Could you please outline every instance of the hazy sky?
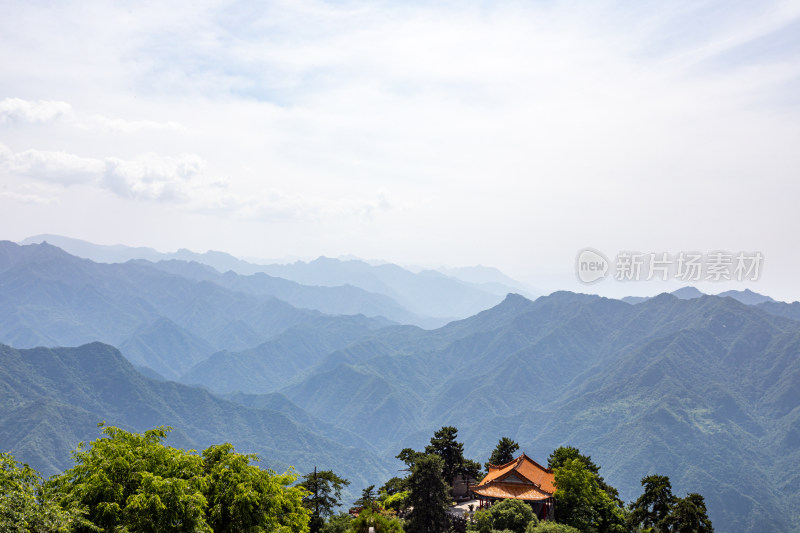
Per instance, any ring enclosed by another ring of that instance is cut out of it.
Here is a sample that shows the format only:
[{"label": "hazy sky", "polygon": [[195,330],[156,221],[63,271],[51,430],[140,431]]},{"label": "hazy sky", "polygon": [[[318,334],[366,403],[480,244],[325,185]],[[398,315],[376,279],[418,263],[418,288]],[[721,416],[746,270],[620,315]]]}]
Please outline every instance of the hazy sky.
[{"label": "hazy sky", "polygon": [[[165,251],[218,249],[240,256],[270,258],[354,255],[423,266],[490,265],[543,287],[558,279],[574,290],[577,251],[590,246],[611,257],[624,250],[677,254],[682,251],[761,252],[765,258],[759,282],[728,285],[800,300],[800,2],[755,1],[617,2],[589,1],[492,2],[204,1],[170,2],[0,1],[0,239],[19,240],[38,233],[56,233],[100,243],[150,246]],[[584,289],[604,293],[653,293],[647,285],[608,280]]]}]

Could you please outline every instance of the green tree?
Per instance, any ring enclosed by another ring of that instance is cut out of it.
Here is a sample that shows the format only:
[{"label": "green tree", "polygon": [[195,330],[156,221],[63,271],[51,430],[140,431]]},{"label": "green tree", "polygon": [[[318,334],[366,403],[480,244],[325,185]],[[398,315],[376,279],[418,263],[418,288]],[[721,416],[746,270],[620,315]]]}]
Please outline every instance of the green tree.
[{"label": "green tree", "polygon": [[326,518],[332,516],[334,511],[341,503],[342,489],[351,483],[347,480],[340,477],[330,470],[315,471],[303,476],[303,481],[297,485],[308,492],[303,498],[303,504],[311,513],[310,529],[312,533],[320,531]]},{"label": "green tree", "polygon": [[461,475],[465,473],[465,460],[463,454],[463,444],[456,440],[458,429],[452,426],[446,426],[435,432],[430,441],[430,445],[426,446],[425,454],[435,454],[442,458],[443,462],[443,469],[442,474],[447,483],[451,483],[456,476]]},{"label": "green tree", "polygon": [[493,529],[502,530],[510,530],[516,533],[524,533],[529,523],[533,522],[538,523],[538,520],[534,514],[530,505],[520,500],[512,499],[507,499],[493,505],[490,509],[490,513],[493,521]]},{"label": "green tree", "polygon": [[507,463],[514,459],[514,455],[520,448],[518,443],[507,437],[502,437],[491,454],[489,460],[484,465],[487,473],[489,469],[489,465],[502,465]]},{"label": "green tree", "polygon": [[47,487],[57,494],[63,508],[84,511],[88,522],[74,527],[77,532],[91,531],[184,532],[224,531],[228,532],[307,531],[308,513],[302,506],[303,489],[289,486],[297,479],[291,474],[277,475],[251,464],[255,456],[235,453],[231,444],[208,447],[202,455],[162,445],[169,429],[162,427],[146,431],[142,434],[130,433],[115,427],[103,428],[104,436],[86,446],[82,442],[73,454],[77,465],[47,482]]},{"label": "green tree", "polygon": [[53,495],[43,491],[41,476],[26,464],[19,463],[9,453],[0,453],[0,531],[11,533],[58,533],[71,531],[73,525],[81,520],[78,513],[64,510],[58,505]]},{"label": "green tree", "polygon": [[385,493],[390,496],[400,492],[403,492],[407,490],[407,480],[397,477],[392,477],[379,489],[379,493]]},{"label": "green tree", "polygon": [[625,503],[619,497],[617,489],[606,483],[602,476],[599,475],[600,467],[593,462],[590,456],[581,454],[577,448],[570,446],[562,446],[553,451],[548,458],[548,467],[554,470],[563,465],[565,461],[572,459],[576,459],[582,462],[588,471],[594,475],[598,483],[599,487],[603,490],[621,506]]},{"label": "green tree", "polygon": [[418,459],[426,454],[413,450],[412,448],[405,448],[395,457],[405,463],[408,469],[410,470]]},{"label": "green tree", "polygon": [[492,533],[493,529],[493,519],[489,509],[482,509],[475,512],[472,522],[468,526],[468,530],[480,533]]},{"label": "green tree", "polygon": [[354,503],[356,506],[361,507],[366,509],[375,507],[376,494],[374,488],[375,490],[375,485],[371,485],[361,490],[362,494]]},{"label": "green tree", "polygon": [[482,466],[479,462],[469,459],[463,459],[461,473],[467,479],[471,478],[479,481],[483,477]]},{"label": "green tree", "polygon": [[346,533],[352,530],[353,517],[348,513],[341,513],[331,516],[322,528],[321,533]]},{"label": "green tree", "polygon": [[667,518],[662,521],[662,527],[665,532],[674,533],[713,533],[713,527],[711,522],[707,515],[706,505],[703,496],[697,493],[690,493],[684,498],[678,499],[673,506]]},{"label": "green tree", "polygon": [[671,484],[668,476],[655,474],[644,477],[641,482],[645,492],[631,505],[629,522],[632,527],[644,529],[650,528],[658,530],[662,521],[667,518],[676,499],[672,492]]},{"label": "green tree", "polygon": [[304,489],[293,486],[297,478],[293,472],[278,474],[270,470],[263,470],[251,463],[259,460],[256,456],[236,453],[230,442],[221,445],[211,446],[202,452],[204,475],[204,492],[208,502],[208,522],[215,532],[305,531],[308,527],[309,514],[303,505],[302,497],[306,494]]},{"label": "green tree", "polygon": [[[206,500],[202,490],[204,486],[201,457],[160,444],[169,429],[163,427],[149,430],[142,434],[130,433],[114,427],[105,427],[102,432],[107,436],[91,442],[88,448],[81,443],[73,454],[76,465],[59,476],[52,478],[49,486],[61,494],[61,503],[66,509],[82,509],[91,524],[105,531],[114,531],[122,527],[138,531],[212,531],[205,521]],[[78,526],[76,531],[91,531],[90,526]]]},{"label": "green tree", "polygon": [[450,504],[449,492],[450,488],[443,477],[444,461],[439,455],[429,454],[418,458],[415,462],[409,478],[409,503],[412,508],[407,525],[408,533],[441,533],[448,530],[449,525],[447,510]]},{"label": "green tree", "polygon": [[600,486],[596,475],[585,464],[581,459],[565,459],[558,468],[554,471],[556,490],[554,497],[556,501],[556,517],[558,521],[566,524],[586,533],[623,533],[625,529],[625,517],[623,509]]},{"label": "green tree", "polygon": [[558,521],[574,527],[582,531],[595,531],[594,525],[599,517],[594,507],[594,500],[599,489],[593,473],[588,469],[584,463],[577,459],[565,459],[554,469],[556,490],[554,496],[557,512],[556,516]]},{"label": "green tree", "polygon": [[565,524],[548,521],[535,523],[530,523],[525,533],[582,533],[578,530]]},{"label": "green tree", "polygon": [[409,491],[403,491],[390,495],[386,495],[386,497],[381,499],[380,501],[384,509],[390,510],[398,513],[407,509],[408,507]]},{"label": "green tree", "polygon": [[366,507],[351,524],[351,531],[358,533],[368,533],[371,526],[376,533],[403,533],[403,526],[400,520],[384,515],[374,508]]}]

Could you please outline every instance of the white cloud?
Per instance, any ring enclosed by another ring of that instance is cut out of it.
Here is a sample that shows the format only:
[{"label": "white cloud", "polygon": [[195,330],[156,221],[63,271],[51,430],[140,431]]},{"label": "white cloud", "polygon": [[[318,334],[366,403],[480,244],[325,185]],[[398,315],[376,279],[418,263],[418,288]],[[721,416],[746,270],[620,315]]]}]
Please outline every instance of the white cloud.
[{"label": "white cloud", "polygon": [[60,101],[29,101],[18,98],[6,98],[0,101],[0,123],[4,124],[23,123],[44,123],[54,121],[71,115],[72,111],[70,104]]},{"label": "white cloud", "polygon": [[[701,239],[722,247],[738,239],[760,242],[799,222],[792,201],[797,195],[800,53],[792,31],[798,27],[798,2],[771,1],[730,5],[721,1],[625,4],[589,1],[420,3],[302,0],[247,3],[214,1],[129,6],[102,2],[83,10],[68,4],[17,3],[0,21],[0,95],[28,96],[29,100],[5,99],[0,107],[0,139],[17,151],[0,148],[2,167],[43,183],[78,184],[68,192],[76,200],[80,186],[112,193],[117,204],[208,219],[210,229],[235,221],[288,221],[284,243],[295,248],[264,253],[318,253],[300,249],[312,243],[342,247],[327,254],[353,253],[415,261],[538,264],[544,257],[573,256],[572,244],[647,245],[668,249]],[[732,209],[753,212],[746,217],[731,216]],[[714,220],[730,221],[722,231]]]},{"label": "white cloud", "polygon": [[58,198],[54,196],[45,196],[38,194],[26,193],[14,191],[0,191],[0,198],[4,198],[16,202],[26,204],[51,205],[59,202]]},{"label": "white cloud", "polygon": [[191,181],[200,175],[204,162],[197,156],[188,154],[175,157],[164,157],[153,154],[145,154],[133,160],[124,160],[114,157],[100,158],[88,158],[60,151],[27,150],[16,153],[0,143],[0,167],[10,174],[32,180],[66,186],[83,184],[106,189],[123,198],[147,200],[168,200],[182,202],[189,200],[193,194]]},{"label": "white cloud", "polygon": [[[72,185],[82,183],[89,183],[95,181],[103,168],[102,161],[90,158],[86,158],[60,151],[25,150],[21,152],[4,157],[9,172],[47,182],[58,183],[65,185]],[[7,149],[2,151],[7,154],[11,151]]]},{"label": "white cloud", "polygon": [[125,133],[134,133],[158,131],[184,132],[186,128],[180,123],[173,121],[160,122],[153,120],[128,120],[120,118],[113,118],[98,114],[86,116],[74,110],[72,105],[63,101],[34,101],[17,98],[6,98],[0,101],[0,124],[10,125],[21,124],[44,124],[60,121],[84,130],[95,130]]},{"label": "white cloud", "polygon": [[122,197],[137,199],[184,202],[193,197],[192,180],[202,176],[204,163],[197,155],[185,154],[175,157],[164,157],[153,154],[145,154],[134,160],[127,161],[116,158],[106,158],[103,176],[103,185],[116,194]]},{"label": "white cloud", "polygon": [[[151,152],[128,160],[115,157],[100,158],[88,158],[60,151],[27,150],[17,153],[0,143],[0,170],[24,179],[54,185],[67,186],[84,185],[108,191],[121,198],[136,201],[170,203],[189,211],[232,216],[244,219],[318,220],[329,217],[351,217],[370,219],[375,213],[393,208],[384,191],[373,199],[355,198],[333,199],[320,196],[289,194],[268,188],[249,194],[231,191],[228,180],[220,179],[208,173],[207,162],[193,153],[165,157]],[[51,202],[49,197],[22,191],[6,191],[3,197],[20,202]]]},{"label": "white cloud", "polygon": [[134,133],[158,131],[168,131],[179,132],[186,131],[185,127],[179,123],[174,121],[161,122],[150,120],[126,120],[118,118],[111,118],[101,115],[94,115],[89,117],[80,119],[77,123],[78,127],[85,129],[92,129],[105,130],[126,133]]}]

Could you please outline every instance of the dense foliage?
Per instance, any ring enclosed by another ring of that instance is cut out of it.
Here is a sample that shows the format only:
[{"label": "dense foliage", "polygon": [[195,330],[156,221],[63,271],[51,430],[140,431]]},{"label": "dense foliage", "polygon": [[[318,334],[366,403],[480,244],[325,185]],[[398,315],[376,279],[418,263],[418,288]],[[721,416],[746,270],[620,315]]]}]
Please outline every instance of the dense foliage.
[{"label": "dense foliage", "polygon": [[495,448],[492,452],[488,461],[484,465],[488,473],[489,465],[494,465],[499,466],[507,463],[514,459],[516,453],[519,449],[519,444],[513,440],[507,437],[502,437]]},{"label": "dense foliage", "polygon": [[[312,531],[326,533],[430,533],[646,533],[714,533],[702,495],[693,492],[684,498],[674,497],[669,477],[651,474],[642,479],[643,494],[626,509],[599,474],[600,467],[574,447],[558,447],[547,460],[555,475],[556,522],[540,522],[527,502],[512,499],[496,502],[489,508],[475,512],[471,519],[450,514],[450,488],[445,480],[446,462],[438,450],[457,450],[450,457],[463,458],[454,427],[435,434],[428,454],[406,449],[399,454],[411,466],[406,478],[393,477],[376,492],[374,484],[363,489],[350,514],[333,514],[342,502],[341,490],[350,482],[329,470],[310,472],[295,486],[296,476],[290,472],[282,475],[255,467],[256,456],[236,453],[230,443],[207,447],[201,454],[164,445],[169,428],[161,427],[136,434],[114,427],[104,427],[102,437],[73,451],[75,466],[43,483],[36,471],[15,461],[10,454],[0,453],[0,531],[12,533],[165,532],[287,533]],[[403,520],[397,515],[410,509]]]},{"label": "dense foliage", "polygon": [[447,509],[450,505],[449,486],[445,481],[442,473],[446,464],[440,456],[433,454],[425,454],[417,459],[412,468],[408,483],[410,492],[409,497],[409,503],[413,508],[408,519],[407,530],[411,533],[444,533],[448,528]]},{"label": "dense foliage", "polygon": [[[141,264],[102,266],[43,249],[22,258],[25,247],[0,246],[0,341],[24,346],[77,344],[97,338],[125,347],[123,355],[173,377],[199,364],[195,357],[225,348],[226,374],[208,367],[188,383],[202,383],[216,392],[243,389],[268,395],[230,395],[225,402],[204,390],[143,377],[109,345],[23,350],[0,346],[0,431],[5,449],[46,475],[70,468],[68,451],[77,441],[94,439],[96,420],[107,419],[137,432],[168,421],[182,431],[171,438],[179,447],[203,449],[211,443],[229,441],[238,448],[256,452],[276,471],[294,463],[306,473],[316,464],[330,465],[353,482],[354,491],[395,474],[392,463],[378,454],[446,422],[468,437],[467,453],[481,453],[482,463],[502,434],[538,451],[573,437],[604,462],[603,473],[626,502],[638,498],[643,467],[669,471],[675,486],[701,492],[717,530],[751,533],[797,530],[800,519],[798,404],[796,367],[800,329],[797,320],[768,314],[763,305],[743,305],[730,298],[708,296],[685,300],[666,294],[636,304],[562,291],[534,301],[512,295],[495,308],[435,330],[400,327],[379,328],[386,321],[322,316],[254,296],[239,282],[236,295],[210,279],[199,283],[185,277],[178,268],[168,275]],[[789,305],[772,302],[770,314]],[[748,472],[748,483],[739,483],[742,471]],[[276,393],[274,376],[283,388]]]},{"label": "dense foliage", "polygon": [[343,488],[351,483],[347,480],[340,477],[330,470],[315,471],[303,476],[303,481],[297,485],[306,490],[307,494],[303,498],[303,504],[311,513],[310,529],[312,533],[319,531],[324,524],[326,518],[332,516],[335,510],[341,503]]},{"label": "dense foliage", "polygon": [[243,532],[254,533],[272,531],[298,532],[307,530],[309,514],[302,505],[303,489],[291,486],[297,477],[290,473],[279,475],[271,471],[262,470],[251,464],[257,457],[236,453],[230,444],[209,447],[200,454],[166,446],[162,443],[168,428],[151,429],[141,434],[128,432],[114,427],[107,427],[102,430],[105,435],[86,446],[82,444],[74,454],[75,466],[47,482],[45,487],[57,497],[62,508],[83,515],[85,522],[76,524],[74,530],[79,533],[94,531],[180,532]]},{"label": "dense foliage", "polygon": [[527,529],[534,526],[539,522],[529,505],[522,501],[509,499],[494,504],[491,508],[477,511],[474,516],[473,522],[469,525],[469,530],[479,533],[491,533],[496,530],[505,531],[510,531],[514,533],[526,533]]},{"label": "dense foliage", "polygon": [[631,530],[636,531],[645,531],[655,533],[713,533],[713,528],[710,520],[707,515],[705,502],[702,495],[695,493],[690,493],[684,498],[679,498],[673,495],[670,481],[667,476],[654,474],[644,477],[641,482],[644,488],[643,494],[632,504],[629,519]]},{"label": "dense foliage", "polygon": [[554,496],[556,504],[556,519],[560,522],[564,523],[586,533],[625,533],[625,517],[624,510],[620,504],[612,498],[601,488],[596,475],[579,459],[566,459],[562,465],[554,469],[556,490]]},{"label": "dense foliage", "polygon": [[456,441],[457,437],[458,429],[452,426],[444,426],[434,434],[425,450],[425,454],[435,454],[442,458],[443,464],[442,474],[445,480],[450,483],[458,476],[463,476],[467,478],[478,478],[481,469],[480,464],[475,461],[465,458],[463,452],[463,443]]},{"label": "dense foliage", "polygon": [[18,463],[10,454],[0,452],[0,531],[7,533],[64,533],[70,531],[79,518],[78,514],[63,509],[58,505],[53,494],[44,491],[41,485],[42,480],[38,474],[27,465]]}]

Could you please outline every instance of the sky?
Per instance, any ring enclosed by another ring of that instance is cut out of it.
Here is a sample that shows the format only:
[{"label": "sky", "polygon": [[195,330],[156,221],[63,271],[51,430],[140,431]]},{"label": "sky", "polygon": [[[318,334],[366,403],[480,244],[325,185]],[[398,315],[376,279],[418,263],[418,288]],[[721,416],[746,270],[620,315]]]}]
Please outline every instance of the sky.
[{"label": "sky", "polygon": [[[800,1],[538,1],[380,2],[303,0],[251,2],[204,0],[164,2],[0,1],[0,238],[14,241],[49,232],[104,244],[224,251],[241,257],[278,260],[348,255],[421,267],[487,265],[548,291],[560,288],[611,295],[653,294],[682,285],[670,272],[671,281],[617,280],[619,264],[632,252],[676,262],[682,252],[700,254],[707,265],[715,257],[760,256],[758,275],[721,282],[707,280],[706,270],[695,285],[708,292],[748,288],[784,300],[800,300],[800,208]],[[587,247],[599,252],[610,264],[607,278],[586,286],[576,276],[577,255]]]}]

